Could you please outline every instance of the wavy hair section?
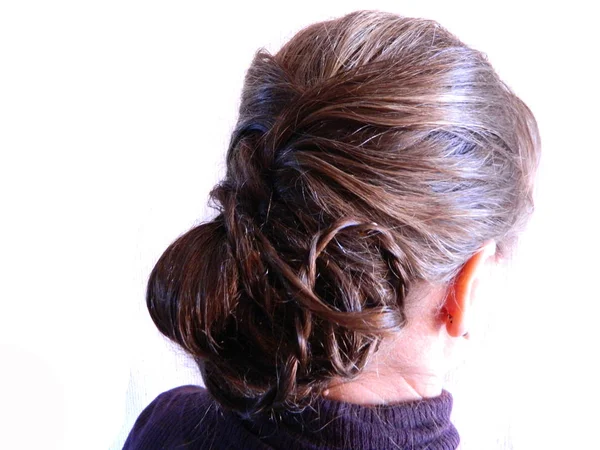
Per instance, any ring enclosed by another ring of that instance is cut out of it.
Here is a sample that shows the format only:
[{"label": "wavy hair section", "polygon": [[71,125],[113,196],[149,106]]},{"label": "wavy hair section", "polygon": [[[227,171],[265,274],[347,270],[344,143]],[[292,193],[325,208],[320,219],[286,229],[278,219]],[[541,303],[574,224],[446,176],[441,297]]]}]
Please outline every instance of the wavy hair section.
[{"label": "wavy hair section", "polygon": [[218,216],[181,235],[162,255],[150,275],[147,292],[147,306],[158,329],[196,358],[208,389],[221,404],[245,415],[304,405],[334,378],[351,378],[359,374],[386,335],[401,330],[406,322],[404,307],[418,282],[447,283],[486,240],[495,239],[500,252],[507,254],[533,208],[532,184],[539,157],[539,135],[533,113],[499,78],[483,53],[470,48],[434,21],[361,10],[335,20],[314,24],[299,32],[275,56],[259,49],[247,73],[237,123],[227,152],[227,175],[209,194]]}]

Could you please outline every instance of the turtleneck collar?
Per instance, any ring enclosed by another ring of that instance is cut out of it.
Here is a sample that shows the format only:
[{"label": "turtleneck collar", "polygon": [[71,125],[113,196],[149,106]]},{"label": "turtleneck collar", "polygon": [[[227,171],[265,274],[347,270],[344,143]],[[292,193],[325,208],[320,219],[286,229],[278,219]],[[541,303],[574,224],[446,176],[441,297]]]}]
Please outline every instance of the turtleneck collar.
[{"label": "turtleneck collar", "polygon": [[300,412],[284,412],[278,421],[262,420],[247,424],[266,443],[278,443],[276,448],[337,449],[408,449],[449,450],[457,448],[459,441],[458,432],[450,421],[453,401],[451,394],[444,390],[440,396],[432,398],[389,405],[369,406],[340,402],[320,397],[313,405]]}]

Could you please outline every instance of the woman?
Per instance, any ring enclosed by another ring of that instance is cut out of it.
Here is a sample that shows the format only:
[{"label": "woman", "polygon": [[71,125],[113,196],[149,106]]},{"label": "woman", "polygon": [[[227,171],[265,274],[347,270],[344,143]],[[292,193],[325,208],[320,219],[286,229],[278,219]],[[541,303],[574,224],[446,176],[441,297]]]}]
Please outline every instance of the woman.
[{"label": "woman", "polygon": [[125,445],[126,449],[180,448],[199,449],[456,449],[460,438],[449,419],[453,399],[441,384],[457,347],[462,346],[475,319],[471,312],[483,274],[507,255],[532,209],[532,182],[539,155],[539,138],[535,119],[526,105],[501,81],[483,54],[470,48],[433,21],[400,17],[389,13],[366,11],[310,26],[297,34],[274,56],[259,50],[247,74],[238,121],[228,150],[226,176],[210,193],[219,215],[182,235],[165,251],[150,275],[146,303],[158,329],[196,358],[207,388],[184,386],[162,394],[141,413]]}]

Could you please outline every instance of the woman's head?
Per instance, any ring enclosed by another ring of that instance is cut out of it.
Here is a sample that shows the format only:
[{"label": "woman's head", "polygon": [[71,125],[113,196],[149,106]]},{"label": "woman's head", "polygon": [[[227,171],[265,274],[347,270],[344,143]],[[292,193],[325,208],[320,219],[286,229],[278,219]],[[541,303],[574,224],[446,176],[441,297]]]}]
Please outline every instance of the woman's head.
[{"label": "woman's head", "polygon": [[488,242],[495,242],[500,256],[508,252],[532,208],[532,180],[539,154],[538,132],[533,114],[499,78],[483,54],[468,47],[435,22],[378,12],[356,12],[335,20],[315,24],[299,32],[274,55],[259,50],[247,74],[236,127],[227,153],[227,175],[210,193],[219,215],[182,235],[164,253],[151,273],[147,295],[148,308],[158,328],[197,359],[209,390],[223,405],[246,413],[296,404],[325,388],[332,379],[348,379],[359,375],[385,336],[393,335],[407,325],[406,305],[426,286],[449,286],[469,260]]}]

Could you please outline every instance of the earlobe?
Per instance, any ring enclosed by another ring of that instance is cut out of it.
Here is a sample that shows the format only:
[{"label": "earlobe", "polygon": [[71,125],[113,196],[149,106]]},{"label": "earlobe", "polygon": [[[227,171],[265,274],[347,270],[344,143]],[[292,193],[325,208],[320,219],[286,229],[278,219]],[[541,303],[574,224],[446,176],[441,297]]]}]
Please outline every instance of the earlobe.
[{"label": "earlobe", "polygon": [[471,320],[469,316],[471,312],[472,306],[474,300],[476,288],[482,270],[490,259],[495,255],[496,247],[495,241],[491,241],[487,243],[474,255],[465,263],[449,287],[444,309],[447,315],[446,322],[446,328],[449,335],[453,337],[459,337],[463,336],[468,337],[468,332]]},{"label": "earlobe", "polygon": [[460,288],[456,280],[450,287],[449,295],[446,300],[446,304],[445,308],[446,314],[446,328],[449,335],[453,337],[460,337],[466,333],[467,319],[466,321],[467,306],[464,300],[466,297],[460,293]]},{"label": "earlobe", "polygon": [[[453,326],[454,320],[453,316],[450,314],[448,314],[447,317],[449,324],[448,324],[450,327]],[[456,330],[450,330],[450,328],[448,328],[448,332],[454,337],[457,337]],[[469,339],[469,332],[467,331],[462,334],[462,335],[465,339]]]}]

